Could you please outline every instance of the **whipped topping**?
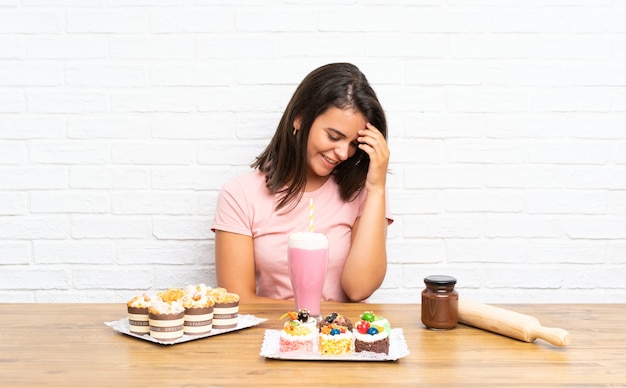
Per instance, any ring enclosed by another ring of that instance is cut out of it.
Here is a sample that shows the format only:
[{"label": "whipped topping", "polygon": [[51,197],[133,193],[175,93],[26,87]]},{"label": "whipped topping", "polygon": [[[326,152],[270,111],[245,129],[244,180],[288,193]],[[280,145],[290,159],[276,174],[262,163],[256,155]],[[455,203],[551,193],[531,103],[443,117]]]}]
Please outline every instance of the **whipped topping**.
[{"label": "whipped topping", "polygon": [[184,292],[186,295],[198,293],[208,295],[212,288],[205,285],[206,284],[200,283],[202,284],[194,285],[188,285],[188,286],[184,288]]},{"label": "whipped topping", "polygon": [[143,295],[137,295],[127,302],[127,306],[129,307],[138,308],[146,308],[150,306],[151,302],[154,298],[144,293]]},{"label": "whipped topping", "polygon": [[181,300],[177,300],[179,301],[165,302],[159,298],[153,301],[148,310],[154,314],[176,314],[184,312],[184,307]]},{"label": "whipped topping", "polygon": [[196,288],[193,288],[189,290],[186,289],[185,295],[182,300],[182,303],[185,308],[196,308],[209,307],[214,305],[214,300],[204,290],[204,292],[196,290]]}]

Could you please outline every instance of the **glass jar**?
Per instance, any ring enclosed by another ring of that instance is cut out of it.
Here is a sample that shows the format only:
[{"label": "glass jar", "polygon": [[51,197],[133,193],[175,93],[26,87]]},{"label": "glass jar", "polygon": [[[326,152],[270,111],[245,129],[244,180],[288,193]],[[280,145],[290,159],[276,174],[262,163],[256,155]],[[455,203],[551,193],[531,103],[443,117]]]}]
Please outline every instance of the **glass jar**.
[{"label": "glass jar", "polygon": [[445,275],[431,275],[423,279],[426,287],[422,292],[421,321],[428,329],[452,329],[458,324],[458,292],[453,289],[457,281],[454,277]]}]

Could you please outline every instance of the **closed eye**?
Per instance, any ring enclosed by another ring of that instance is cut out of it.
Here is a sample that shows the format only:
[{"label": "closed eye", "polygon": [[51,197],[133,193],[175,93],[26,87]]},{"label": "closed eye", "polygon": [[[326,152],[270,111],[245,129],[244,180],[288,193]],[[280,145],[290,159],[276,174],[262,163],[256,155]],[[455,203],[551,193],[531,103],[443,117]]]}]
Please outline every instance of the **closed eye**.
[{"label": "closed eye", "polygon": [[[334,141],[338,141],[345,138],[347,137],[342,133],[334,129],[330,128],[329,128],[327,132],[327,134],[330,140]],[[350,146],[357,149],[359,144],[356,140],[352,142],[351,141]]]}]

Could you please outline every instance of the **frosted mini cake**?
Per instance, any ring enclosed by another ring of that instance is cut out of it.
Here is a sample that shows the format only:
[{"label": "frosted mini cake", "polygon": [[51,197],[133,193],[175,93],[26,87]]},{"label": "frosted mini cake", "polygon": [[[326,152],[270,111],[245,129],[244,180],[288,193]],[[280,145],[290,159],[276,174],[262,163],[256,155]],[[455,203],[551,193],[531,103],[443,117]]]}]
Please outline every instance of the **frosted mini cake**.
[{"label": "frosted mini cake", "polygon": [[289,312],[283,315],[281,319],[288,317],[289,320],[284,324],[283,329],[280,334],[279,347],[279,352],[289,352],[296,351],[313,352],[315,341],[317,334],[316,320],[309,315],[308,310],[301,310],[298,312]]},{"label": "frosted mini cake", "polygon": [[213,288],[208,291],[209,295],[214,301],[214,311],[212,324],[214,329],[228,329],[237,327],[238,323],[239,301],[239,295],[227,292],[227,290],[218,286],[217,288]]},{"label": "frosted mini cake", "polygon": [[184,322],[184,333],[193,335],[208,334],[212,329],[212,322],[214,311],[214,300],[207,294],[208,288],[202,284],[195,286],[189,286],[185,288],[182,303],[185,309]]},{"label": "frosted mini cake", "polygon": [[163,341],[172,341],[182,337],[184,330],[184,321],[185,309],[182,303],[183,291],[179,289],[167,289],[169,290],[157,293],[158,297],[151,304],[149,308],[149,315],[150,335],[154,338]]},{"label": "frosted mini cake", "polygon": [[389,338],[391,330],[389,323],[385,318],[377,316],[372,311],[365,311],[360,317],[361,320],[357,321],[353,330],[355,339],[355,352],[363,352],[367,351],[377,353],[389,354]]},{"label": "frosted mini cake", "polygon": [[320,355],[342,355],[354,353],[354,340],[352,330],[352,324],[349,319],[335,312],[334,312],[323,319],[319,325],[318,351]]},{"label": "frosted mini cake", "polygon": [[130,332],[136,334],[149,334],[150,331],[149,326],[149,319],[148,308],[150,304],[151,297],[145,294],[134,297],[127,302],[127,308]]}]

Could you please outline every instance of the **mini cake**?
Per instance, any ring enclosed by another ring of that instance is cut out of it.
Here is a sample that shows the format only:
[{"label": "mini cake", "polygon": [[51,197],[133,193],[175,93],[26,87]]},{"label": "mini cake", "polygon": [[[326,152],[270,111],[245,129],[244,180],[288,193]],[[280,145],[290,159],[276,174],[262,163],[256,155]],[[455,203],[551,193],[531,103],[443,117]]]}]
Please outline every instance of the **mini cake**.
[{"label": "mini cake", "polygon": [[354,342],[352,330],[352,324],[350,320],[339,314],[334,312],[321,321],[319,325],[319,330],[318,349],[320,355],[340,355],[351,354],[354,350]]},{"label": "mini cake", "polygon": [[184,333],[192,335],[208,334],[212,329],[212,322],[214,311],[214,300],[208,295],[206,286],[202,285],[195,286],[188,286],[184,291],[184,296],[181,301],[185,309],[184,322]]},{"label": "mini cake", "polygon": [[298,313],[294,312],[289,312],[283,315],[281,319],[287,316],[290,319],[284,324],[283,329],[280,334],[279,345],[279,352],[288,352],[297,351],[312,352],[314,347],[314,342],[317,331],[315,319],[310,316],[307,310],[300,310]]},{"label": "mini cake", "polygon": [[152,302],[149,308],[149,318],[150,336],[161,341],[173,341],[183,336],[184,332],[184,322],[185,310],[181,300],[176,300],[167,302],[158,297],[157,300]]},{"label": "mini cake", "polygon": [[239,301],[239,295],[227,292],[224,288],[219,287],[217,288],[213,288],[208,291],[209,296],[215,301],[212,324],[214,329],[228,329],[237,327],[238,323]]},{"label": "mini cake", "polygon": [[150,304],[151,297],[145,294],[134,297],[127,302],[127,307],[130,332],[137,334],[149,334],[150,331],[149,326],[149,319],[148,308]]},{"label": "mini cake", "polygon": [[360,320],[356,322],[354,330],[355,344],[355,352],[369,352],[389,354],[389,337],[391,329],[388,321],[384,318],[376,316],[372,311],[366,311],[360,316]]}]

